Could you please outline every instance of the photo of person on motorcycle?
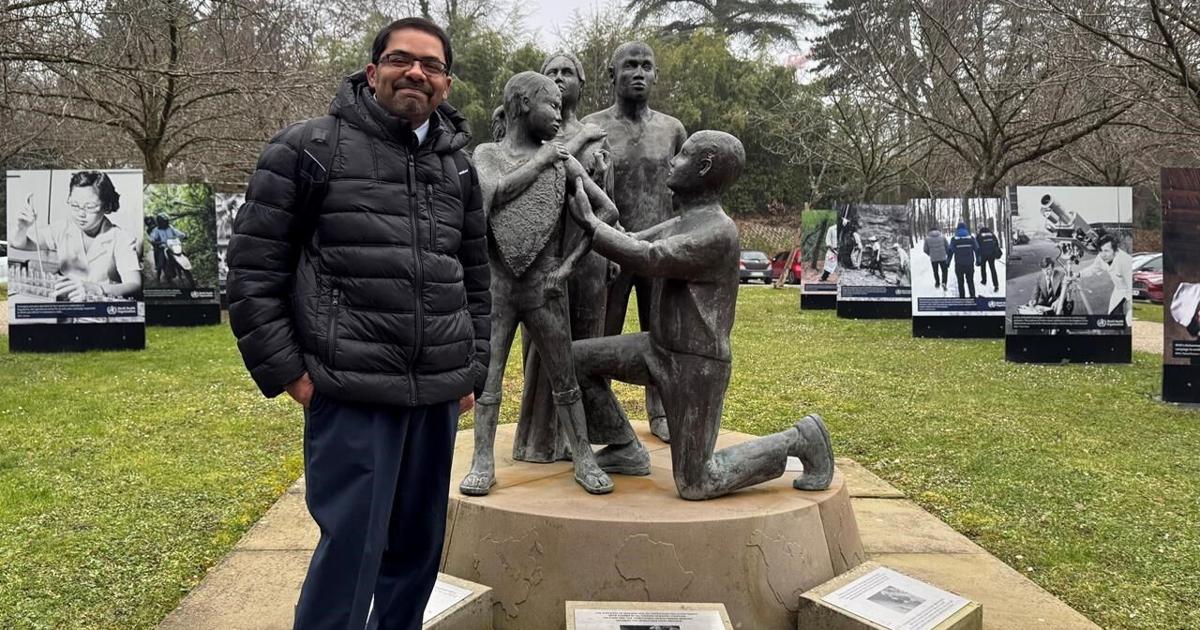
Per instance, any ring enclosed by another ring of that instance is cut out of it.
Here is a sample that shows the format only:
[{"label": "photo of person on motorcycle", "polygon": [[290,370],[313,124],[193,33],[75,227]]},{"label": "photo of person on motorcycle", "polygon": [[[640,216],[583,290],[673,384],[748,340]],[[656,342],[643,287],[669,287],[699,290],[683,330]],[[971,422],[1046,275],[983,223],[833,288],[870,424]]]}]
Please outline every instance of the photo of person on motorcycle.
[{"label": "photo of person on motorcycle", "polygon": [[149,239],[153,248],[156,280],[170,284],[174,284],[187,288],[195,287],[191,262],[183,252],[182,242],[189,237],[186,233],[174,227],[166,214],[160,213],[154,217],[154,226],[149,233]]}]

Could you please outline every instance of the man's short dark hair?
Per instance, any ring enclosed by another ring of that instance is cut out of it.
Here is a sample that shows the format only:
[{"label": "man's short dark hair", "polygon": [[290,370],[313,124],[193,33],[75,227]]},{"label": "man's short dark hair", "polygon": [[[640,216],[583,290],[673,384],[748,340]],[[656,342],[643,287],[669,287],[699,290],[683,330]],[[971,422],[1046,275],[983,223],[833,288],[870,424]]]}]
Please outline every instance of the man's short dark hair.
[{"label": "man's short dark hair", "polygon": [[391,34],[399,30],[410,29],[419,30],[435,36],[440,40],[443,46],[445,60],[448,71],[452,66],[453,57],[451,44],[448,35],[440,26],[429,20],[419,17],[407,17],[395,21],[383,28],[376,36],[372,46],[371,63],[377,64],[384,53]]},{"label": "man's short dark hair", "polygon": [[1108,244],[1114,253],[1117,251],[1118,247],[1114,236],[1106,233],[1099,237],[1097,241],[1097,250],[1101,249],[1106,244]]},{"label": "man's short dark hair", "polygon": [[638,49],[644,49],[651,56],[656,58],[653,50],[647,43],[640,41],[633,41],[620,44],[613,52],[610,59],[609,67],[615,71],[620,69],[617,66],[619,60],[631,51]]},{"label": "man's short dark hair", "polygon": [[1054,261],[1051,257],[1047,256],[1042,259],[1040,266],[1043,268],[1048,268],[1054,266]]}]

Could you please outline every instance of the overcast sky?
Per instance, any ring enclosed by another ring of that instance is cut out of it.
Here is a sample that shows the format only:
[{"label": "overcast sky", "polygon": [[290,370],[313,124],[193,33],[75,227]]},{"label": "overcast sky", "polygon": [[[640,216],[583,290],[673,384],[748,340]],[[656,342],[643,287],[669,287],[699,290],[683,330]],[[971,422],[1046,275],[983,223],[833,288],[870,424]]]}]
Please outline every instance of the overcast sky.
[{"label": "overcast sky", "polygon": [[[557,33],[561,30],[565,31],[575,12],[579,11],[585,15],[593,14],[601,8],[611,6],[624,6],[628,0],[521,0],[521,4],[529,10],[524,23],[526,28],[535,41],[544,48],[552,47],[558,44]],[[811,4],[821,8],[826,4],[826,0],[812,0]],[[784,52],[783,56],[798,53],[808,46],[801,44],[800,50]]]},{"label": "overcast sky", "polygon": [[607,6],[611,3],[615,4],[614,0],[525,0],[523,4],[529,7],[530,11],[525,23],[535,40],[544,43],[557,43],[556,33],[561,29],[565,30],[576,10],[580,10],[584,14],[594,13],[597,8]]}]

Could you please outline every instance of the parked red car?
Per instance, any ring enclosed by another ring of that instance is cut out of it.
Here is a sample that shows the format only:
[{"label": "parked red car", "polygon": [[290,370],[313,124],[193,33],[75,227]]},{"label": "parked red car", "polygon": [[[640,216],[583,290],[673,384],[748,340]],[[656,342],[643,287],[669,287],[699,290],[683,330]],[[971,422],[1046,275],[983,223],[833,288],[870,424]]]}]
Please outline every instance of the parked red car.
[{"label": "parked red car", "polygon": [[[776,281],[783,273],[791,252],[785,251],[776,254],[771,261],[771,271],[772,279]],[[787,277],[786,282],[793,284],[801,282],[803,274],[803,264],[800,258],[799,250],[797,250],[795,258],[790,268],[787,272]]]},{"label": "parked red car", "polygon": [[1143,299],[1147,299],[1155,303],[1163,303],[1164,299],[1163,276],[1162,271],[1138,271],[1133,273],[1133,294],[1134,298]]}]

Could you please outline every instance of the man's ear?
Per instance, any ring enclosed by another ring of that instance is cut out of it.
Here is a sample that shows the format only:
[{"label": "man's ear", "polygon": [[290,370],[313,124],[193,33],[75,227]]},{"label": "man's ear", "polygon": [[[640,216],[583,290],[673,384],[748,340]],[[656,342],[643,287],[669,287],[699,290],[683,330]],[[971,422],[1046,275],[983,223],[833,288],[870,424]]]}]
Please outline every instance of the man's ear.
[{"label": "man's ear", "polygon": [[378,67],[374,63],[369,63],[365,69],[369,87],[373,90],[376,88]]},{"label": "man's ear", "polygon": [[446,87],[444,91],[442,96],[443,100],[447,100],[450,95],[452,90],[453,80],[448,74],[446,77]]},{"label": "man's ear", "polygon": [[615,69],[612,65],[607,68],[607,73],[611,84],[615,85]]},{"label": "man's ear", "polygon": [[701,177],[705,177],[711,169],[713,164],[713,160],[711,155],[703,157],[700,161],[700,168],[698,172]]}]

